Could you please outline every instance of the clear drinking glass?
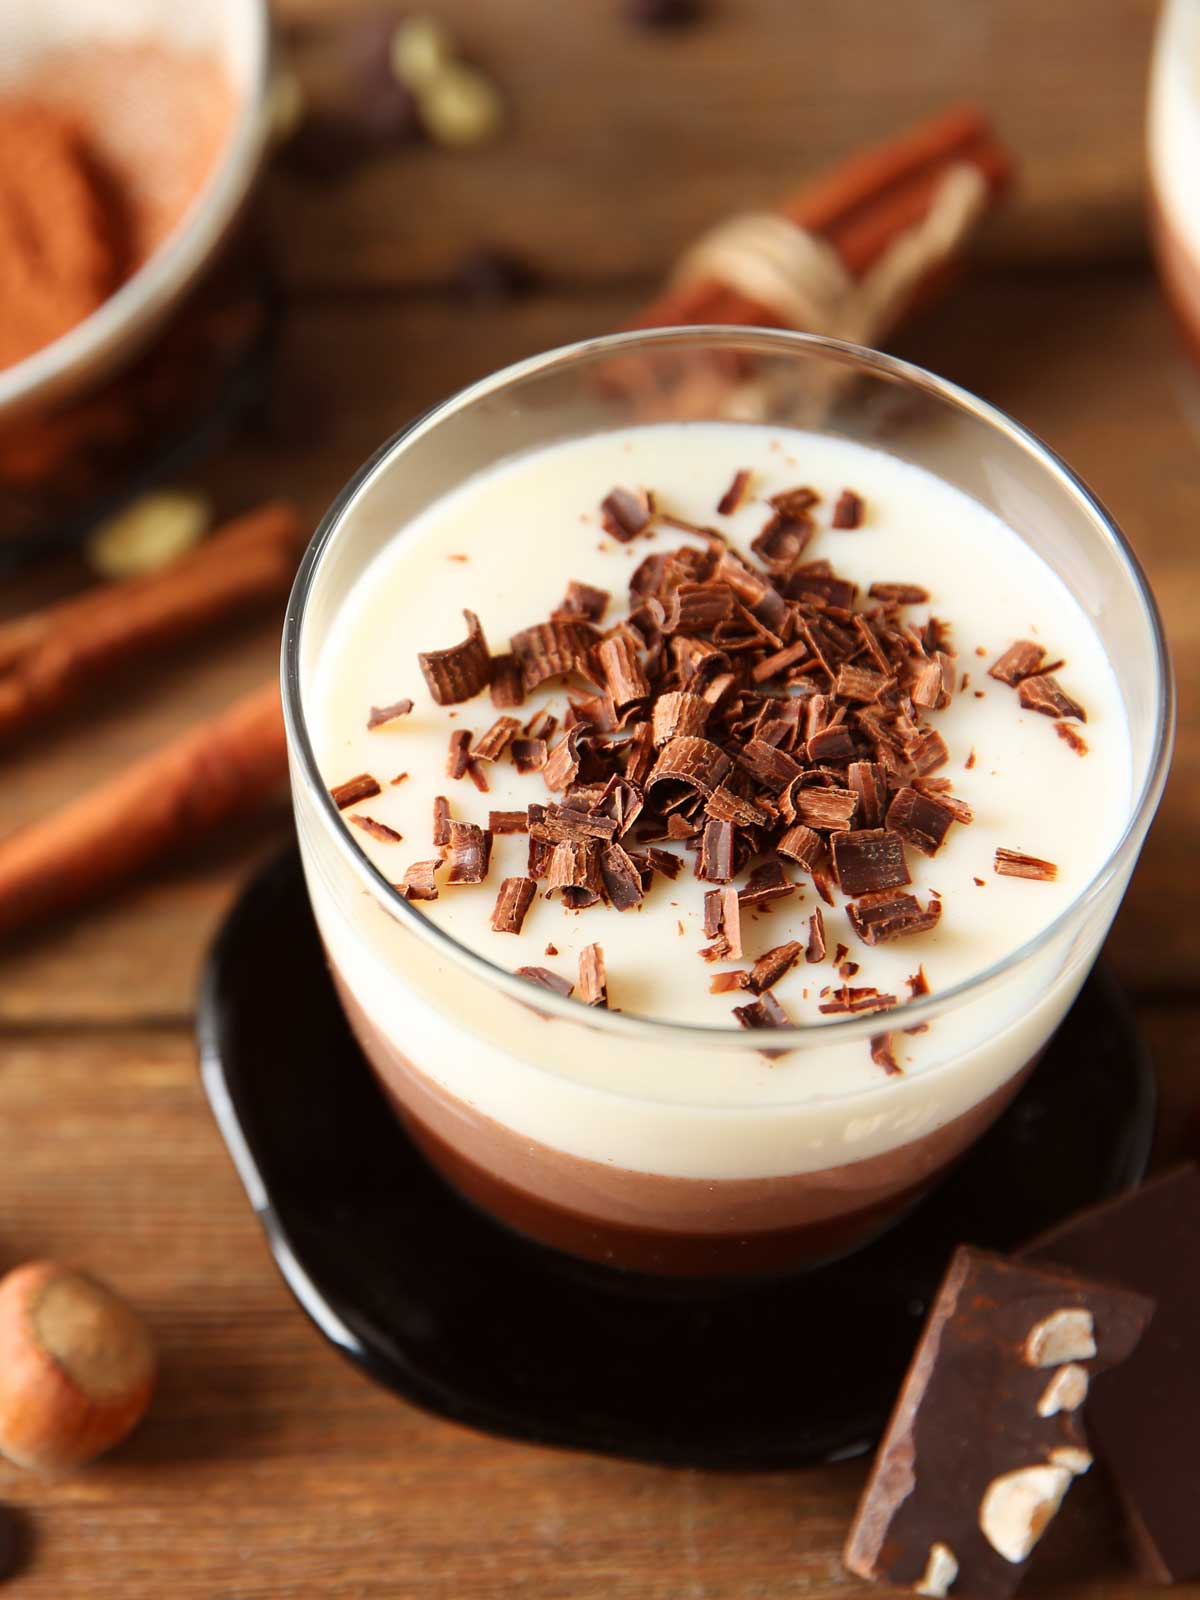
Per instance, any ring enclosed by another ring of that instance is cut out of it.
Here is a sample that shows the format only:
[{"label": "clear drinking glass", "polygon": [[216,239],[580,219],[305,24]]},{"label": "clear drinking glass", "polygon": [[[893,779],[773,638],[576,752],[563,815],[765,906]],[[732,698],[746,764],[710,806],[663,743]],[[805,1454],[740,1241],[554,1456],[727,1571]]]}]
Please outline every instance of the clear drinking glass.
[{"label": "clear drinking glass", "polygon": [[[1027,1075],[1081,987],[1116,911],[1163,788],[1173,729],[1172,680],[1158,616],[1137,562],[1101,505],[1046,447],[994,408],[915,367],[838,341],[780,332],[710,327],[619,335],[544,354],[484,380],[432,410],[391,439],[342,492],[306,553],[289,606],[283,650],[283,683],[297,824],[310,898],[349,1018],[395,1110],[437,1168],[478,1206],[526,1234],[572,1254],[634,1270],[671,1275],[744,1274],[796,1268],[853,1249],[903,1214],[996,1118]],[[342,600],[374,555],[429,504],[470,476],[519,451],[586,434],[671,417],[800,423],[875,446],[936,473],[999,515],[1064,579],[1104,641],[1118,678],[1130,729],[1133,771],[1126,830],[1091,882],[1051,925],[977,977],[907,1006],[903,1024],[928,1023],[926,1068],[860,1092],[818,1097],[806,1086],[806,1063],[867,1050],[880,1018],[853,1017],[771,1033],[774,1066],[764,1074],[760,1035],[621,1015],[539,991],[456,941],[404,899],[357,847],[318,773],[305,715],[315,665]],[[645,1058],[644,1094],[614,1093],[605,1083],[605,1061],[631,1050]],[[380,1026],[402,1000],[403,1028]]]}]

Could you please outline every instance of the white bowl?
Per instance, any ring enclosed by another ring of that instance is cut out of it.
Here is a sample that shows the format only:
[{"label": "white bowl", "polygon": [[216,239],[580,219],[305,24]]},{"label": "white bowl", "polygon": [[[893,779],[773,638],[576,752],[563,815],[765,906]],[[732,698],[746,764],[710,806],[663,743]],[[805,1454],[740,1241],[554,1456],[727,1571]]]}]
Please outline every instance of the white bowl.
[{"label": "white bowl", "polygon": [[261,166],[266,140],[270,32],[266,0],[44,0],[17,4],[0,4],[0,91],[15,82],[46,52],[102,39],[124,42],[157,41],[173,48],[217,55],[234,86],[237,108],[224,150],[196,200],[164,243],[106,302],[64,335],[23,360],[0,371],[0,427],[27,411],[67,399],[133,358],[205,268],[225,238]]}]

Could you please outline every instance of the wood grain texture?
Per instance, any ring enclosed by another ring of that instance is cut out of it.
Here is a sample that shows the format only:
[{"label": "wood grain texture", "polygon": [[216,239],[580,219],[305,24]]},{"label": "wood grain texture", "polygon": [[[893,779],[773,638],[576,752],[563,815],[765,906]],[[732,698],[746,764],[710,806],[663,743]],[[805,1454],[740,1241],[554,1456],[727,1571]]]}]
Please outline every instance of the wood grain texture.
[{"label": "wood grain texture", "polygon": [[[831,159],[953,99],[976,96],[991,110],[1025,165],[1022,188],[981,244],[982,269],[895,347],[1010,410],[1062,452],[1112,508],[1150,571],[1172,633],[1182,691],[1178,756],[1166,802],[1109,945],[1159,1061],[1163,1108],[1157,1161],[1200,1155],[1200,935],[1189,912],[1200,887],[1193,840],[1200,793],[1200,565],[1190,533],[1200,515],[1200,433],[1187,423],[1181,361],[1143,253],[1141,119],[1154,1],[912,0],[712,0],[706,25],[674,36],[632,30],[622,0],[565,6],[558,0],[439,0],[436,6],[511,97],[512,129],[493,149],[466,156],[412,148],[332,188],[273,173],[262,199],[291,295],[274,400],[200,479],[223,513],[283,493],[314,523],[353,468],[419,409],[510,359],[619,325],[658,283],[680,246],[736,204],[761,205]],[[36,1530],[35,1564],[7,1592],[26,1600],[488,1600],[515,1593],[537,1600],[856,1600],[872,1591],[843,1575],[838,1557],[863,1465],[741,1476],[660,1470],[499,1443],[425,1416],[378,1390],[325,1346],[282,1286],[202,1098],[189,1031],[197,972],[208,942],[245,873],[289,834],[283,806],[94,909],[0,949],[0,1268],[37,1254],[62,1257],[108,1276],[148,1313],[164,1350],[163,1387],[144,1429],[87,1474],[48,1484],[0,1464],[0,1498],[28,1509]],[[275,670],[279,617],[262,615],[135,674],[5,755],[0,831],[38,815],[222,705]],[[1025,1593],[1093,1600],[1143,1600],[1151,1591],[1128,1574],[1103,1480],[1095,1473],[1074,1491]],[[508,307],[469,305],[446,290],[462,258],[484,241],[519,249],[544,274],[544,290]],[[337,71],[324,19],[350,0],[278,0],[289,52],[314,83]],[[86,581],[67,565],[0,592],[0,612],[15,612]]]},{"label": "wood grain texture", "polygon": [[[842,1575],[837,1553],[864,1474],[863,1464],[767,1474],[727,1474],[658,1469],[504,1443],[425,1415],[373,1386],[326,1345],[295,1306],[277,1274],[202,1099],[189,1039],[177,1030],[116,1029],[102,1033],[9,1033],[0,1065],[0,1266],[31,1255],[54,1255],[110,1277],[144,1310],[162,1347],[164,1379],[149,1418],[124,1447],[83,1474],[48,1483],[0,1463],[0,1499],[28,1510],[37,1530],[36,1562],[10,1592],[27,1600],[164,1600],[489,1600],[515,1593],[553,1600],[730,1600],[867,1596],[875,1591]],[[1138,1587],[1113,1581],[1123,1562],[1102,1483],[1077,1490],[1027,1593],[1132,1600]],[[1174,1042],[1184,1022],[1194,1038],[1200,1015],[1150,1012],[1151,1035]],[[1200,1057],[1193,1043],[1168,1078],[1193,1105]]]},{"label": "wood grain texture", "polygon": [[[976,99],[989,110],[1023,165],[1020,191],[983,246],[987,256],[1004,261],[1127,259],[1144,253],[1142,121],[1155,0],[1101,0],[1048,6],[1033,0],[906,0],[902,6],[863,0],[711,0],[704,25],[678,30],[646,31],[629,25],[626,0],[598,0],[567,6],[560,0],[442,0],[434,9],[501,86],[510,104],[510,129],[495,145],[465,155],[415,147],[361,171],[350,185],[313,185],[282,177],[270,190],[275,217],[294,230],[286,264],[290,280],[312,287],[444,282],[464,255],[486,240],[522,250],[550,279],[575,284],[660,275],[690,240],[735,206],[762,207],[828,163],[953,101]],[[303,23],[363,6],[322,0],[283,0],[287,54],[315,87],[337,76],[325,29]]]}]

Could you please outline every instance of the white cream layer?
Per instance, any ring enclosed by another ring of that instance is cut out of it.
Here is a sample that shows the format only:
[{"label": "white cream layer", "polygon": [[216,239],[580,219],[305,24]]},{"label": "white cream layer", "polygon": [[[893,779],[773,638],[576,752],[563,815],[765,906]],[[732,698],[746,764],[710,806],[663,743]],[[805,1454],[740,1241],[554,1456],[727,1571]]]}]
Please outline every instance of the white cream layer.
[{"label": "white cream layer", "polygon": [[[517,629],[548,615],[572,577],[612,591],[611,619],[622,614],[629,572],[648,551],[686,540],[668,530],[625,547],[603,536],[595,507],[614,483],[644,484],[684,518],[718,523],[744,548],[767,517],[766,496],[804,482],[822,492],[821,531],[809,550],[864,586],[876,579],[923,583],[935,614],[949,621],[970,686],[937,721],[952,754],[945,772],[976,811],[931,860],[908,852],[918,894],[940,890],[945,910],[937,932],[870,951],[857,943],[840,908],[826,913],[830,948],[843,941],[862,968],[854,981],[905,994],[904,979],[923,963],[934,992],[981,971],[1036,934],[1077,895],[1115,843],[1130,806],[1130,755],[1119,691],[1093,628],[1052,573],[996,518],[928,473],[841,439],[733,424],[674,424],[593,437],[518,458],[465,485],[404,530],[358,581],[322,650],[305,702],[320,765],[330,785],[367,770],[384,783],[384,794],[358,808],[404,834],[400,845],[351,834],[391,878],[429,855],[432,797],[444,793],[464,821],[547,798],[539,777],[520,779],[507,761],[489,768],[490,794],[443,776],[449,729],[466,726],[481,734],[495,715],[486,696],[449,712],[432,705],[415,654],[461,638],[463,605],[477,610],[494,651]],[[523,1133],[576,1155],[679,1176],[750,1176],[818,1169],[875,1154],[940,1126],[998,1087],[1037,1051],[1069,1002],[1103,930],[1102,918],[1069,953],[1050,951],[990,998],[940,1018],[921,1036],[896,1035],[906,1077],[885,1080],[864,1045],[824,1034],[819,1046],[769,1065],[747,1037],[745,1050],[711,1052],[668,1038],[642,1048],[584,1026],[541,1020],[508,1000],[463,986],[452,960],[431,953],[360,896],[332,886],[306,847],[316,911],[332,955],[373,1021],[449,1092]],[[619,914],[601,906],[576,915],[538,897],[519,937],[492,933],[489,916],[501,877],[523,871],[526,839],[498,838],[488,884],[447,890],[425,911],[458,939],[502,965],[540,964],[574,977],[581,946],[598,940],[607,957],[611,1003],[625,1011],[727,1028],[737,997],[709,995],[710,966],[699,959],[704,888],[688,867],[673,884],[657,883],[640,911]],[[1060,680],[1088,709],[1088,756],[1075,756],[1045,717],[1021,711],[1015,692],[985,676],[987,664],[1018,636],[1037,639],[1067,661]],[[747,959],[803,931],[817,898],[807,885],[764,917],[745,919]],[[795,1020],[818,1021],[819,988],[837,980],[831,966],[799,965],[776,988]],[[1061,868],[1055,884],[998,879],[991,870],[997,844],[1051,858]],[[828,530],[829,508],[846,485],[865,496],[867,520],[857,531]],[[738,468],[753,470],[752,497],[734,519],[716,517],[715,504]],[[367,732],[367,708],[409,695],[416,711],[390,728]],[[561,687],[536,695],[522,714],[562,698]]]}]

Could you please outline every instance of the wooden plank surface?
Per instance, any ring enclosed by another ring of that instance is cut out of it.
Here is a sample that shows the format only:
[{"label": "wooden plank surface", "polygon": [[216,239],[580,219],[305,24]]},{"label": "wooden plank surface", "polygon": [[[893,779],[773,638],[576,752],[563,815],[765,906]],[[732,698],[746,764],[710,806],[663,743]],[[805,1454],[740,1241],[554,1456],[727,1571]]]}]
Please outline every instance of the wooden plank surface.
[{"label": "wooden plank surface", "polygon": [[[552,279],[575,284],[658,274],[695,235],[734,208],[766,205],[823,165],[955,100],[976,99],[989,110],[1023,166],[1022,190],[984,248],[998,260],[1128,259],[1144,253],[1142,123],[1155,0],[1098,0],[1046,6],[1034,0],[905,0],[904,5],[857,0],[712,0],[704,26],[655,32],[630,26],[625,0],[566,5],[560,0],[445,0],[435,8],[502,88],[510,103],[510,131],[496,145],[468,156],[418,149],[363,171],[347,186],[288,184],[277,194],[277,216],[296,231],[287,274],[310,288],[442,282],[483,239],[520,249]],[[288,55],[315,84],[332,77],[327,33],[303,21],[359,9],[351,0],[286,0]]]},{"label": "wooden plank surface", "polygon": [[[642,34],[624,22],[622,1],[440,0],[437,7],[510,95],[513,129],[494,149],[463,157],[417,148],[332,188],[276,176],[262,199],[291,295],[276,396],[267,414],[199,478],[227,511],[284,492],[315,522],[350,470],[419,408],[514,357],[618,325],[650,291],[681,244],[734,206],[761,204],[839,153],[956,97],[979,97],[1025,161],[1024,187],[982,246],[983,269],[895,347],[1012,411],[1063,453],[1112,508],[1149,569],[1172,634],[1182,689],[1179,749],[1167,800],[1109,947],[1113,964],[1134,993],[1163,1081],[1159,1161],[1200,1154],[1200,940],[1189,911],[1200,886],[1193,839],[1200,792],[1200,562],[1190,533],[1200,512],[1200,446],[1170,325],[1143,257],[1141,119],[1153,0],[1092,0],[1048,7],[1028,0],[916,0],[902,7],[861,0],[712,0],[710,22],[686,34]],[[734,1600],[867,1595],[837,1560],[863,1466],[737,1476],[660,1470],[507,1445],[426,1417],[382,1393],[328,1350],[283,1287],[200,1094],[190,1030],[196,974],[207,943],[249,866],[288,837],[285,806],[88,911],[0,951],[0,1268],[43,1253],[107,1274],[147,1310],[165,1352],[163,1389],[143,1430],[116,1455],[76,1478],[48,1484],[0,1464],[0,1499],[27,1508],[36,1528],[36,1563],[9,1591],[30,1600],[310,1600],[493,1600]],[[261,616],[122,684],[6,757],[0,829],[18,826],[272,672],[279,618]],[[1096,1475],[1074,1492],[1027,1593],[1132,1600],[1149,1594],[1125,1569],[1104,1482]],[[470,305],[446,289],[461,259],[485,240],[517,249],[541,270],[545,287],[513,305]],[[327,17],[339,0],[284,0],[289,52],[314,80],[330,73]],[[67,568],[8,589],[5,611],[81,579]]]}]

